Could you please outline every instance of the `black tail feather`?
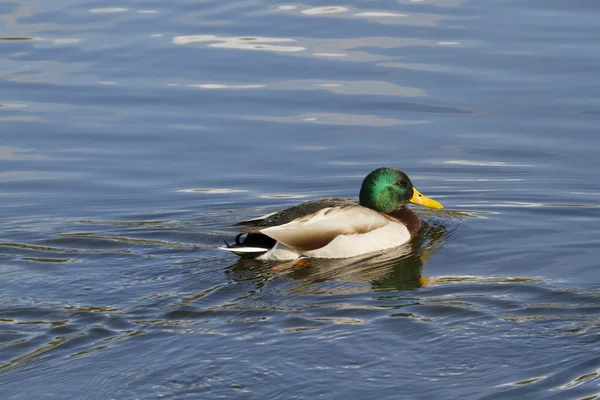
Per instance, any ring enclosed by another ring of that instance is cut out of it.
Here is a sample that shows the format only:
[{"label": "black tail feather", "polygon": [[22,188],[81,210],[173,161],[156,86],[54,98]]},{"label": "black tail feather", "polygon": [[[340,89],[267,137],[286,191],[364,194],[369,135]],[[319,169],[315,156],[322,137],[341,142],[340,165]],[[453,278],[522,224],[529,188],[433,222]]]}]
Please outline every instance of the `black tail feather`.
[{"label": "black tail feather", "polygon": [[241,233],[237,235],[236,235],[235,239],[236,245],[241,246],[242,244],[242,242],[240,242],[240,237],[244,235],[246,233]]}]

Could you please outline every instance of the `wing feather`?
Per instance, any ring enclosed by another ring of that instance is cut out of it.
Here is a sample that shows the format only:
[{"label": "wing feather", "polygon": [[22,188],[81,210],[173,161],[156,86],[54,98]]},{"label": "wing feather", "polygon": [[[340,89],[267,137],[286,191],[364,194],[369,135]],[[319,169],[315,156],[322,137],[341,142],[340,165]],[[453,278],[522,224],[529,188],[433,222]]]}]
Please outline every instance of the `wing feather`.
[{"label": "wing feather", "polygon": [[264,228],[260,232],[295,250],[304,251],[310,251],[324,247],[340,235],[354,235],[367,233],[387,225],[392,222],[389,218],[371,209],[357,205],[350,206],[328,207],[311,214],[301,217],[282,225]]},{"label": "wing feather", "polygon": [[262,216],[247,220],[240,221],[234,224],[230,225],[231,226],[256,226],[266,219],[276,214],[278,212],[273,212]]}]

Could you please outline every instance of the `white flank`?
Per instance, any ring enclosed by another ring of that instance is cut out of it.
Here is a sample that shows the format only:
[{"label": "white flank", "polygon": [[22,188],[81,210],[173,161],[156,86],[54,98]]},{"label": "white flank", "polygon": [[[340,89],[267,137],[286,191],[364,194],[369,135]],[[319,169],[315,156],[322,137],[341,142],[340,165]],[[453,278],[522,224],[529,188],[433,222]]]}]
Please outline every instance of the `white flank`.
[{"label": "white flank", "polygon": [[269,251],[263,254],[256,258],[258,260],[294,260],[299,258],[299,254],[291,249],[280,243],[276,243],[276,245]]},{"label": "white flank", "polygon": [[342,234],[355,234],[359,232],[367,232],[389,224],[390,220],[377,212],[365,207],[355,206],[357,207],[329,207],[322,209],[315,213],[292,221],[286,224],[271,227],[261,230],[262,233],[293,248],[294,246],[290,243],[302,242],[302,239],[314,235],[329,235],[333,237]]},{"label": "white flank", "polygon": [[304,256],[318,258],[346,258],[392,248],[402,245],[410,240],[410,234],[406,226],[398,223],[391,223],[383,227],[364,234],[344,235],[340,235],[327,245],[319,249],[301,253]]},{"label": "white flank", "polygon": [[223,247],[218,247],[219,250],[223,250],[228,251],[235,253],[249,253],[264,252],[268,251],[268,249],[256,247],[231,247],[231,248],[221,246]]}]

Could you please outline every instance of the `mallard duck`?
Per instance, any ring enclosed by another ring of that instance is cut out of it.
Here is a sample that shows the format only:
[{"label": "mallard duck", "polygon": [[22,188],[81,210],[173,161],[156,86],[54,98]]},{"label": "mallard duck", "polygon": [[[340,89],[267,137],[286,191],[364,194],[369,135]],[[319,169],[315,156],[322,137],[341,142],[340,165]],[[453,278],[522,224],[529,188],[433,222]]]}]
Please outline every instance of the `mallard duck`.
[{"label": "mallard duck", "polygon": [[421,222],[417,215],[406,206],[410,203],[436,209],[444,208],[440,203],[423,195],[413,187],[411,180],[404,172],[394,168],[379,168],[368,174],[362,182],[358,204],[350,200],[339,198],[328,198],[310,201],[253,219],[237,223],[233,226],[247,226],[235,239],[235,245],[225,242],[226,246],[218,249],[230,251],[242,257],[264,260],[290,260],[302,257],[327,258],[347,258],[400,246],[410,240],[420,230]]}]

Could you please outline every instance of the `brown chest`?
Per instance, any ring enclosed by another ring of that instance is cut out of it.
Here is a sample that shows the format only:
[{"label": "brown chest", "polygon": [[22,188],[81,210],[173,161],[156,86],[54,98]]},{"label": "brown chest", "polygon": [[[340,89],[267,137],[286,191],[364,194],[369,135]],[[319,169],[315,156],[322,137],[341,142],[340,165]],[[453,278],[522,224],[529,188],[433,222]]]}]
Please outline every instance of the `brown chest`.
[{"label": "brown chest", "polygon": [[410,233],[411,237],[415,236],[421,227],[421,222],[417,215],[409,208],[405,206],[398,209],[388,214],[391,217],[397,220],[403,224],[407,227]]}]

